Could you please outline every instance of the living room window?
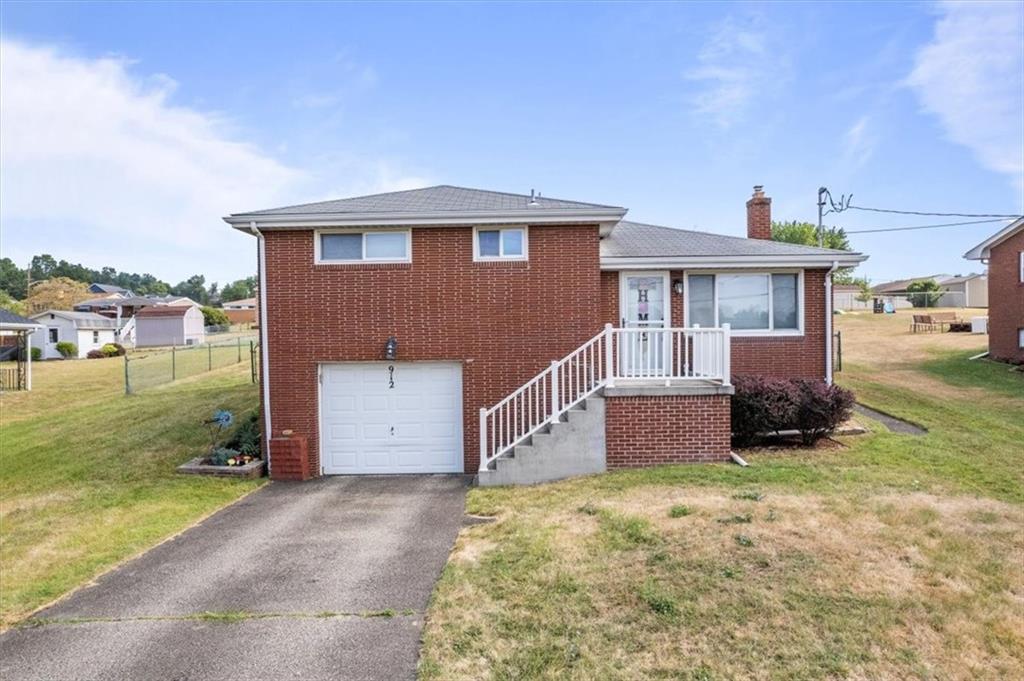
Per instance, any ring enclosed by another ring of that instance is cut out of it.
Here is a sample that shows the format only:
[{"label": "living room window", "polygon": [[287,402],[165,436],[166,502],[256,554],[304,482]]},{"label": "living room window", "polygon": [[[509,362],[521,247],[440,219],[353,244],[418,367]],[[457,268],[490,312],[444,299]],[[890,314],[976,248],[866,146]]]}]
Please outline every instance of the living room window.
[{"label": "living room window", "polygon": [[497,260],[525,260],[527,256],[527,231],[525,227],[510,227],[506,228],[490,227],[474,228],[474,260],[478,261]]},{"label": "living room window", "polygon": [[411,262],[411,230],[350,231],[322,231],[316,233],[315,247],[315,262],[320,263],[402,262]]},{"label": "living room window", "polygon": [[692,274],[687,276],[685,315],[687,326],[718,327],[727,322],[737,334],[754,335],[768,334],[791,335],[803,332],[802,287],[802,272],[730,273],[725,272]]}]

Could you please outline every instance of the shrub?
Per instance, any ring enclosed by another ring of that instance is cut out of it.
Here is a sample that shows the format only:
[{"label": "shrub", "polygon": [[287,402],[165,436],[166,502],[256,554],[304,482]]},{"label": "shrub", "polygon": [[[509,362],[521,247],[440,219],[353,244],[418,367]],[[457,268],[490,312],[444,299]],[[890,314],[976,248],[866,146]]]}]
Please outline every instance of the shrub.
[{"label": "shrub", "polygon": [[87,352],[86,358],[91,359],[100,359],[108,357],[106,356],[101,349],[94,349]]},{"label": "shrub", "polygon": [[230,326],[230,321],[225,312],[220,309],[207,306],[202,306],[201,310],[204,317],[204,325],[209,326]]},{"label": "shrub", "polygon": [[42,360],[42,349],[37,347],[31,347],[31,356],[32,360]]},{"label": "shrub", "polygon": [[211,465],[225,466],[228,465],[228,460],[239,456],[239,451],[226,447],[220,447],[213,450],[208,457],[207,463]]},{"label": "shrub", "polygon": [[750,445],[758,435],[791,427],[794,421],[798,397],[796,389],[792,381],[758,376],[738,376],[733,379],[735,393],[731,400],[731,417],[734,445],[740,447]]},{"label": "shrub", "polygon": [[105,357],[124,356],[126,352],[123,346],[117,343],[108,343],[99,348]]},{"label": "shrub", "polygon": [[224,446],[236,450],[242,454],[255,457],[259,457],[261,453],[260,444],[261,438],[259,414],[254,412],[246,419],[241,422]]},{"label": "shrub", "polygon": [[802,379],[794,381],[797,391],[797,398],[794,425],[800,432],[802,442],[806,445],[813,445],[820,439],[831,432],[850,417],[854,399],[852,392],[837,385],[828,385],[820,381]]},{"label": "shrub", "polygon": [[78,349],[75,343],[67,341],[61,341],[56,344],[56,349],[64,358],[75,357],[78,353]]}]

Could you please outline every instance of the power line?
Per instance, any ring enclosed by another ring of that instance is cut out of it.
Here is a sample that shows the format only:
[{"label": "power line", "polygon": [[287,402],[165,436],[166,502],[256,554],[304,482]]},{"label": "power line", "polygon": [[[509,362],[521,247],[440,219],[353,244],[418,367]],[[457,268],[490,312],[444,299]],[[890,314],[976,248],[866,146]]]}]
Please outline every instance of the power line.
[{"label": "power line", "polygon": [[848,205],[847,208],[857,210],[882,213],[886,213],[906,215],[912,215],[946,217],[990,218],[1011,218],[1015,219],[1021,217],[1020,215],[998,214],[977,214],[955,213],[947,213],[897,210]]},{"label": "power line", "polygon": [[1003,217],[1005,218],[959,222],[899,227],[850,230],[842,230],[847,234],[856,234],[918,230],[957,226],[983,224],[998,222],[1003,222],[1014,218]]}]

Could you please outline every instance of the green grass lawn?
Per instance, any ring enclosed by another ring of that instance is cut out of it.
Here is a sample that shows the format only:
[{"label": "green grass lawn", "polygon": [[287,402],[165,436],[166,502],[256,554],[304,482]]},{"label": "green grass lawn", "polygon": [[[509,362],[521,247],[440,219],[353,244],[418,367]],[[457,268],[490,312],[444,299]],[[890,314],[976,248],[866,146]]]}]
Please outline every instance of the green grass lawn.
[{"label": "green grass lawn", "polygon": [[34,390],[30,393],[9,393],[2,396],[0,452],[0,620],[6,626],[121,561],[161,541],[258,486],[263,481],[238,481],[176,475],[174,467],[205,450],[210,438],[200,422],[221,407],[241,416],[257,408],[258,394],[244,363],[125,397],[122,358],[34,363]]},{"label": "green grass lawn", "polygon": [[842,445],[810,450],[753,450],[743,453],[753,466],[691,465],[628,471],[527,488],[472,489],[468,511],[497,517],[496,522],[463,529],[429,608],[420,672],[425,679],[808,679],[837,678],[1004,679],[1019,677],[1024,661],[1024,376],[992,362],[967,362],[985,340],[937,333],[930,340],[909,338],[904,319],[867,316],[837,320],[847,342],[845,369],[839,378],[866,404],[926,426],[926,436],[895,435],[868,419],[869,435],[841,438]]}]

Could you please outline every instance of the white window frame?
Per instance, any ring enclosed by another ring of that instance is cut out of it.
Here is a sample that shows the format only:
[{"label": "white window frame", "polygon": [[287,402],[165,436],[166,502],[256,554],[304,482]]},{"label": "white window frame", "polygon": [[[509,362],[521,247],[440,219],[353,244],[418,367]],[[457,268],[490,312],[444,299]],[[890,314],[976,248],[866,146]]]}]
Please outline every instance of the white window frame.
[{"label": "white window frame", "polygon": [[[473,262],[514,261],[528,261],[529,241],[528,226],[524,225],[487,225],[485,226],[474,226],[473,231]],[[523,235],[523,251],[522,255],[513,255],[507,256],[502,253],[504,245],[501,236],[501,232],[512,230],[522,231]],[[499,231],[499,256],[482,256],[479,251],[479,231]]]},{"label": "white window frame", "polygon": [[93,333],[93,338],[92,343],[97,345],[100,341],[100,332],[97,330],[93,330],[92,335]]},{"label": "white window frame", "polygon": [[[410,228],[355,229],[335,228],[337,229],[324,229],[314,230],[314,264],[325,264],[412,263],[412,241]],[[326,259],[322,257],[322,236],[332,234],[362,234],[362,257],[358,259]],[[406,237],[406,258],[370,258],[366,256],[366,235],[375,233],[403,233]]]},{"label": "white window frame", "polygon": [[1024,251],[1019,252],[1019,282],[1024,284]]},{"label": "white window frame", "polygon": [[[713,304],[715,327],[720,327],[718,303],[719,299],[720,275],[732,275],[743,274],[764,276],[768,278],[768,329],[731,329],[731,334],[735,336],[802,337],[805,333],[805,302],[804,269],[782,269],[760,270],[726,269],[728,270],[689,270],[685,272],[684,305],[684,326],[691,327],[689,296],[691,275],[714,275]],[[798,327],[794,329],[774,329],[774,295],[770,277],[774,274],[797,274],[797,287]]]},{"label": "white window frame", "polygon": [[[59,327],[54,327],[52,326],[47,328],[47,340],[48,344],[54,344],[60,341],[60,331]],[[52,340],[55,331],[56,333],[56,340]]]}]

